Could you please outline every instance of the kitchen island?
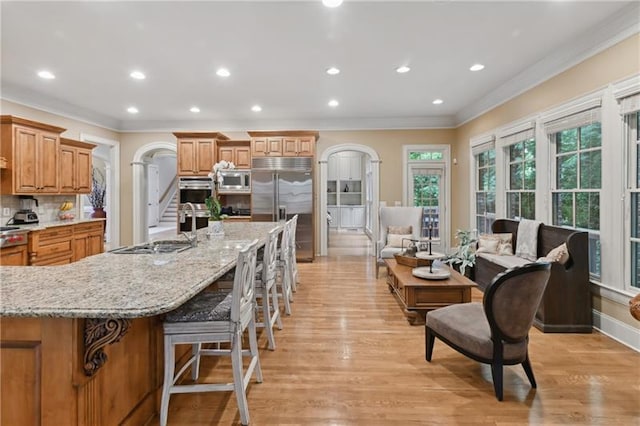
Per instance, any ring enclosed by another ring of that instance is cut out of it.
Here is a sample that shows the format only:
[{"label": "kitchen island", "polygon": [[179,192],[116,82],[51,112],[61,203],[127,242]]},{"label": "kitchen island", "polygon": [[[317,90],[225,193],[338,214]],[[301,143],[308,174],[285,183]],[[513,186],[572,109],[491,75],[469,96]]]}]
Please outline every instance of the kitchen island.
[{"label": "kitchen island", "polygon": [[153,255],[105,253],[89,257],[69,265],[34,267],[0,267],[0,345],[1,399],[0,424],[80,425],[145,424],[157,413],[162,377],[162,315],[178,307],[206,288],[234,267],[239,249],[254,238],[263,246],[268,232],[276,224],[261,222],[225,223],[225,238],[208,240],[205,236],[206,228],[198,231],[199,246],[175,254],[169,263],[155,266]]}]

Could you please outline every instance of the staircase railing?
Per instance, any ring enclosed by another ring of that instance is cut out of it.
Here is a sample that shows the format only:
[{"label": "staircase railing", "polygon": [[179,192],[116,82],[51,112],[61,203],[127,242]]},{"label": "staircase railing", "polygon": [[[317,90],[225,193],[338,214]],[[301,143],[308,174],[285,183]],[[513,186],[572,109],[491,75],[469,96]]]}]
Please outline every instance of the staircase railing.
[{"label": "staircase railing", "polygon": [[178,175],[176,175],[166,189],[162,195],[159,200],[160,210],[160,217],[164,217],[163,216],[167,209],[170,204],[170,200],[176,195],[177,189]]}]

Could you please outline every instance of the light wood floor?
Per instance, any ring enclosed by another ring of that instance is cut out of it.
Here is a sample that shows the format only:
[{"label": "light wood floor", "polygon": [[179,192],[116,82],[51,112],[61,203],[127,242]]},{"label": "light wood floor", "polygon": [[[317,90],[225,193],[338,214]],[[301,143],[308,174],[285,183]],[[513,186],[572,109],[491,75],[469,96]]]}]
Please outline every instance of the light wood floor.
[{"label": "light wood floor", "polygon": [[375,250],[375,246],[364,232],[360,231],[351,231],[345,230],[339,231],[331,229],[329,233],[328,248],[328,256],[373,256]]},{"label": "light wood floor", "polygon": [[[538,390],[532,390],[520,366],[506,367],[504,376],[505,394],[503,403],[495,399],[489,368],[462,356],[437,340],[431,364],[424,359],[424,328],[408,324],[382,278],[374,279],[375,266],[371,257],[345,257],[318,258],[313,264],[299,264],[301,284],[295,296],[292,317],[284,317],[284,329],[276,332],[277,350],[268,352],[265,334],[260,335],[261,359],[264,376],[262,385],[251,381],[248,396],[252,425],[435,425],[439,424],[492,425],[568,425],[640,425],[640,354],[597,332],[589,335],[571,334],[543,334],[534,329],[530,336],[530,356],[538,384]],[[239,424],[235,394],[218,392],[171,396],[169,425],[224,425]],[[202,367],[203,377],[214,377],[222,372],[231,380],[229,360],[214,361],[205,359]],[[474,292],[474,299],[481,299],[481,292]]]}]

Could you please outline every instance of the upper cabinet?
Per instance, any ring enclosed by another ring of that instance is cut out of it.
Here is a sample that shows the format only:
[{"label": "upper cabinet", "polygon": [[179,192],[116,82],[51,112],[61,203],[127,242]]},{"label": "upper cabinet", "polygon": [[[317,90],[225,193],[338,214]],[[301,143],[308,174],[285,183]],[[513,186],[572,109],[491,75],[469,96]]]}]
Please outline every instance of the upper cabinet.
[{"label": "upper cabinet", "polygon": [[87,194],[91,192],[92,180],[92,151],[96,145],[64,138],[60,138],[60,193],[69,194]]},{"label": "upper cabinet", "polygon": [[1,170],[1,176],[0,193],[8,194],[59,193],[60,135],[65,129],[8,115],[0,116],[1,128],[0,156],[5,157],[9,163],[7,168]]},{"label": "upper cabinet", "polygon": [[248,131],[251,138],[251,152],[253,157],[277,156],[278,157],[310,157],[314,156],[315,150],[315,145],[320,133],[313,131]]},{"label": "upper cabinet", "polygon": [[362,157],[359,155],[343,155],[338,158],[338,174],[340,180],[361,180],[362,172]]},{"label": "upper cabinet", "polygon": [[210,172],[212,167],[216,162],[216,141],[221,141],[228,140],[228,137],[218,132],[196,133],[191,132],[189,133],[173,133],[177,138],[178,175],[185,176],[205,176]]},{"label": "upper cabinet", "polygon": [[229,140],[227,141],[218,141],[217,161],[221,161],[224,160],[229,162],[233,162],[237,169],[251,169],[251,149],[249,140]]}]

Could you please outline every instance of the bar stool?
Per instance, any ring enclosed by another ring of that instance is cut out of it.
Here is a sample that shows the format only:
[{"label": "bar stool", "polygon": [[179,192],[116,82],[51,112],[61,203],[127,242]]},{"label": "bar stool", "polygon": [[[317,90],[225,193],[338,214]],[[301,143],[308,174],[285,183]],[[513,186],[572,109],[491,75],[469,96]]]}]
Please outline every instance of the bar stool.
[{"label": "bar stool", "polygon": [[[263,381],[258,352],[254,307],[255,277],[257,246],[257,239],[239,251],[232,291],[228,293],[207,291],[201,293],[177,309],[167,314],[164,323],[164,380],[160,412],[160,425],[166,426],[170,395],[174,393],[184,393],[218,391],[235,391],[242,425],[248,425],[250,420],[246,393],[247,386],[254,370],[258,384]],[[175,385],[179,378],[190,365],[193,380],[198,380],[200,355],[230,355],[232,363],[233,383]],[[174,376],[175,366],[175,348],[176,344],[192,344],[192,356]],[[250,350],[242,350],[242,340],[243,332],[248,329]],[[243,355],[252,357],[246,372],[243,375]],[[202,343],[218,343],[218,349],[202,349]],[[230,349],[220,349],[220,342],[229,342]]]},{"label": "bar stool", "polygon": [[296,235],[298,216],[297,214],[292,217],[291,222],[290,242],[290,246],[291,270],[291,287],[293,292],[297,292],[298,276],[298,272],[297,263],[296,256],[297,258],[296,249]]},{"label": "bar stool", "polygon": [[262,321],[256,322],[256,326],[265,328],[270,350],[275,350],[276,346],[273,330],[274,325],[277,325],[278,329],[282,330],[282,323],[280,314],[276,284],[277,266],[277,252],[278,236],[283,230],[283,226],[278,226],[269,231],[266,246],[265,244],[260,270],[256,275],[255,285],[256,289],[255,295],[256,299],[261,299],[259,305],[256,301],[256,309],[262,313]]},{"label": "bar stool", "polygon": [[291,230],[290,221],[285,223],[280,242],[280,247],[278,253],[278,278],[277,283],[278,295],[282,298],[284,309],[286,315],[291,315],[291,306],[290,302],[292,301],[291,276],[290,248],[291,242],[290,234]]}]

